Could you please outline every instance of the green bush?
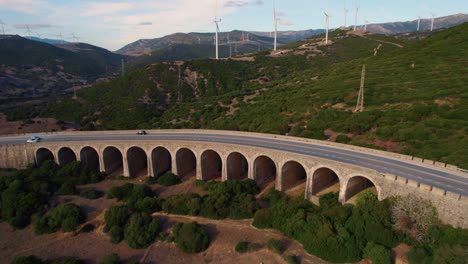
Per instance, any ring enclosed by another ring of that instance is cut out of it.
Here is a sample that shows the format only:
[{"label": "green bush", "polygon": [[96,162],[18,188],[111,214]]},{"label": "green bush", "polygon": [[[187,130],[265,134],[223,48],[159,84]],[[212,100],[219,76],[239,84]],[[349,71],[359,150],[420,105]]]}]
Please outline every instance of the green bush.
[{"label": "green bush", "polygon": [[343,143],[345,144],[350,142],[351,140],[348,136],[341,134],[337,136],[335,141],[338,143]]},{"label": "green bush", "polygon": [[179,177],[174,174],[170,172],[166,172],[166,173],[160,176],[156,179],[156,183],[163,186],[170,186],[175,185],[181,183],[181,181]]},{"label": "green bush", "polygon": [[[126,205],[118,205],[110,208],[106,211],[104,216],[106,224],[104,228],[104,232],[106,232],[106,233],[110,231],[112,227],[116,226],[118,227],[122,227],[126,224],[131,212],[129,207]],[[115,230],[114,233],[116,233]]]},{"label": "green bush", "polygon": [[58,207],[50,211],[45,215],[41,217],[36,218],[34,223],[35,233],[37,234],[52,233],[56,231],[61,228],[65,232],[71,232],[75,231],[77,227],[84,219],[83,215],[80,209],[80,207],[74,204],[66,204]]},{"label": "green bush", "polygon": [[113,254],[106,256],[102,262],[100,263],[103,264],[121,264],[120,258],[118,254],[113,253]]},{"label": "green bush", "polygon": [[[298,257],[294,255],[287,255],[289,256],[285,256],[285,258],[284,258],[287,263],[290,264],[300,264],[300,261]],[[377,264],[376,262],[375,264]]]},{"label": "green bush", "polygon": [[127,183],[121,186],[115,186],[110,188],[107,193],[107,198],[110,199],[115,198],[120,201],[123,200],[128,203],[132,204],[146,197],[153,197],[154,195],[151,189],[148,185],[144,184],[137,184]]},{"label": "green bush", "polygon": [[187,253],[198,253],[204,251],[208,248],[210,241],[208,234],[204,227],[200,225],[196,222],[189,223],[179,223],[174,226],[174,239],[177,247]]},{"label": "green bush", "polygon": [[199,212],[202,205],[202,198],[197,194],[182,194],[178,195],[174,195],[166,198],[162,205],[162,211],[173,214],[190,215],[198,215]]},{"label": "green bush", "polygon": [[282,241],[278,239],[270,238],[267,243],[268,248],[276,253],[281,254],[283,250]]},{"label": "green bush", "polygon": [[18,256],[14,257],[12,261],[11,260],[11,264],[46,264],[42,260],[32,255],[30,256]]},{"label": "green bush", "polygon": [[59,195],[74,195],[76,193],[76,189],[75,184],[74,184],[71,182],[64,182],[66,183],[62,184],[60,188],[58,189],[56,194]]},{"label": "green bush", "polygon": [[238,243],[237,243],[235,247],[235,251],[239,253],[246,253],[248,251],[249,247],[249,245],[250,243],[246,241],[242,241]]},{"label": "green bush", "polygon": [[154,241],[158,234],[160,228],[160,224],[158,220],[153,218],[149,215],[145,213],[138,213],[131,216],[125,228],[124,233],[124,237],[130,247],[136,249],[146,248]]},{"label": "green bush", "polygon": [[328,193],[324,195],[320,196],[319,201],[320,205],[323,210],[327,210],[336,206],[340,205],[340,204],[338,200],[339,194],[338,192],[334,193]]},{"label": "green bush", "polygon": [[444,245],[439,248],[435,251],[433,263],[442,264],[464,264],[467,262],[468,258],[468,247],[467,245],[461,246],[463,245],[458,245],[452,246]]},{"label": "green bush", "polygon": [[124,231],[122,227],[115,225],[113,226],[112,226],[108,232],[108,234],[110,238],[112,243],[116,244],[121,242],[124,238]]},{"label": "green bush", "polygon": [[387,249],[383,246],[376,244],[372,242],[369,242],[366,246],[363,251],[363,257],[369,259],[373,262],[371,263],[386,264],[391,264],[392,260],[391,255],[388,249]]},{"label": "green bush", "polygon": [[84,198],[91,199],[97,199],[103,196],[103,192],[96,190],[90,189],[86,189],[88,190],[84,190],[80,191],[79,196]]}]

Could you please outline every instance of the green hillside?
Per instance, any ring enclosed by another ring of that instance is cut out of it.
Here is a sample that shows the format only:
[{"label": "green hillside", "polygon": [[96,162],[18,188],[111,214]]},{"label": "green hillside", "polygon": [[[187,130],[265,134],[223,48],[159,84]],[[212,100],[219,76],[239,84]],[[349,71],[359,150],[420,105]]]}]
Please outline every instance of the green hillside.
[{"label": "green hillside", "polygon": [[106,73],[106,65],[108,65],[108,71],[110,72],[119,68],[123,56],[112,53],[104,49],[90,45],[81,43],[77,44],[64,44],[63,48],[41,42],[31,40],[18,36],[0,37],[0,64],[11,66],[32,65],[43,67],[56,71],[62,71],[84,77],[86,79],[95,79]]},{"label": "green hillside", "polygon": [[[319,44],[323,35],[284,46],[280,54],[270,56],[269,51],[256,54],[252,61],[215,60],[196,60],[179,64],[167,63],[149,66],[130,73],[122,78],[81,91],[78,100],[68,98],[38,106],[34,112],[18,110],[10,113],[9,117],[15,119],[28,118],[32,115],[51,116],[79,123],[86,129],[187,128],[206,128],[264,132],[322,139],[326,139],[330,134],[338,135],[339,142],[385,149],[450,163],[468,168],[468,107],[468,52],[466,45],[468,38],[468,22],[461,25],[438,33],[419,41],[407,41],[403,39],[371,34],[362,36],[336,30],[331,35],[333,44],[325,46]],[[366,64],[365,97],[365,112],[354,113],[362,64]],[[376,57],[373,49],[381,44]]]}]

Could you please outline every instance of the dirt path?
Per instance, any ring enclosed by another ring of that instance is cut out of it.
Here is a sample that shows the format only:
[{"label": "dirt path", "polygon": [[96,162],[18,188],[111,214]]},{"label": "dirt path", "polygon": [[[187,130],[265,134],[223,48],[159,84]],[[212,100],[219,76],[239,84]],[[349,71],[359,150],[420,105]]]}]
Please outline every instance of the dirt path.
[{"label": "dirt path", "polygon": [[[329,262],[323,260],[306,252],[301,244],[287,237],[282,235],[279,231],[271,229],[258,229],[252,226],[252,219],[240,220],[225,219],[223,220],[216,220],[193,216],[174,215],[162,213],[156,213],[152,215],[165,220],[165,228],[167,228],[176,222],[188,222],[195,221],[208,227],[212,242],[209,248],[203,254],[205,262],[217,263],[285,263],[284,256],[293,255],[299,256],[302,263],[324,264]],[[262,244],[262,249],[258,251],[244,254],[237,253],[234,249],[236,244],[241,240]],[[266,244],[269,238],[281,239],[283,243],[284,249],[281,255],[273,252],[267,249]],[[163,259],[163,263],[182,263],[180,262],[172,262],[176,260],[167,255],[167,259]]]}]

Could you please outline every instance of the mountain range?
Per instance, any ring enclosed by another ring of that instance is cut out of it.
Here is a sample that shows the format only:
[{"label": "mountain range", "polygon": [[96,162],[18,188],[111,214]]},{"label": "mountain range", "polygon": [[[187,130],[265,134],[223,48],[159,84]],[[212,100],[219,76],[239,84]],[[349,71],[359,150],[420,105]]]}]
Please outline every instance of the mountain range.
[{"label": "mountain range", "polygon": [[0,35],[0,102],[3,108],[7,103],[47,97],[62,93],[69,88],[85,86],[103,77],[110,76],[120,67],[123,56],[98,47],[82,43],[66,43],[58,45],[53,45],[24,38],[17,35]]},{"label": "mountain range", "polygon": [[[116,51],[116,53],[129,56],[139,56],[146,55],[151,56],[154,51],[181,44],[186,45],[214,45],[214,33],[176,33],[164,37],[152,39],[142,39],[129,44]],[[237,45],[238,48],[248,45],[270,48],[273,46],[273,41],[272,32],[248,31],[240,31],[237,30],[229,32],[221,32],[219,39],[220,46],[232,46]],[[367,25],[367,31],[379,34],[395,34],[409,32],[413,32],[417,30],[417,20],[403,22],[393,22]],[[288,31],[278,31],[278,45],[283,45],[324,33],[325,29],[308,29],[310,30]],[[468,21],[468,14],[456,14],[448,16],[435,18],[434,25],[434,29],[439,29],[452,27]],[[420,31],[429,31],[430,27],[431,19],[421,19]],[[357,27],[361,29],[363,25]]]}]

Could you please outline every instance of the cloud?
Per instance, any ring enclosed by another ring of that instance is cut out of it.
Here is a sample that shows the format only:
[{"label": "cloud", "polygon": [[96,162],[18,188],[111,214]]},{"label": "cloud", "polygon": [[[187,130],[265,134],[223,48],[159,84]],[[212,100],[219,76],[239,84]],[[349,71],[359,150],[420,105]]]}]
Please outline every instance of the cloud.
[{"label": "cloud", "polygon": [[97,16],[110,15],[118,13],[125,11],[128,11],[133,9],[135,5],[128,3],[101,2],[91,2],[86,4],[84,10],[83,15],[88,16]]},{"label": "cloud", "polygon": [[141,22],[136,25],[140,26],[149,26],[153,25],[153,23],[148,21],[144,21],[146,22]]},{"label": "cloud", "polygon": [[49,6],[48,2],[44,0],[0,0],[0,10],[9,10],[22,13],[33,14],[37,14],[48,8]]},{"label": "cloud", "polygon": [[295,24],[291,21],[285,20],[281,19],[280,21],[279,19],[279,24],[285,26],[292,26]]},{"label": "cloud", "polygon": [[13,27],[16,29],[27,29],[29,26],[29,29],[39,29],[50,28],[54,27],[53,25],[49,24],[15,24]]},{"label": "cloud", "polygon": [[264,3],[264,1],[262,0],[248,1],[238,0],[229,0],[231,1],[226,1],[226,4],[225,2],[224,7],[242,7],[250,5],[263,5]]}]

